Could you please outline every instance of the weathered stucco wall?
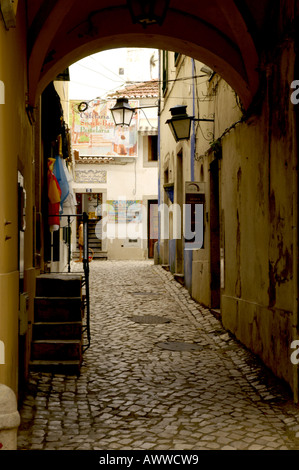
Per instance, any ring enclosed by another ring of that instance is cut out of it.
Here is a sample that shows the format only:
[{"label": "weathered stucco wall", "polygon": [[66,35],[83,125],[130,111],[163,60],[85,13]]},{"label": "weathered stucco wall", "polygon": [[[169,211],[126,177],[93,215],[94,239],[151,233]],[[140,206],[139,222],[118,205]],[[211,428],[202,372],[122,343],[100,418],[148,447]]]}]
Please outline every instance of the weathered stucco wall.
[{"label": "weathered stucco wall", "polygon": [[[105,182],[91,183],[88,182],[84,183],[74,182],[73,187],[77,193],[86,193],[86,189],[90,188],[94,193],[98,192],[103,194],[104,210],[106,206],[105,203],[109,204],[113,201],[125,200],[130,201],[141,201],[141,221],[137,224],[128,223],[126,224],[114,222],[112,218],[104,211],[103,218],[103,251],[107,251],[108,260],[126,260],[131,259],[142,260],[147,258],[148,252],[148,220],[147,216],[148,206],[148,200],[158,200],[158,162],[147,162],[148,154],[148,147],[144,145],[143,135],[139,135],[138,146],[138,155],[135,161],[128,159],[127,163],[119,164],[83,164],[81,163],[76,166],[76,171],[84,170],[105,172]],[[138,239],[138,242],[133,245],[130,239]]]},{"label": "weathered stucco wall", "polygon": [[[195,165],[194,180],[205,184],[205,207],[204,230],[204,248],[193,252],[192,279],[192,294],[193,298],[206,306],[219,309],[220,305],[219,300],[220,280],[215,272],[212,259],[215,254],[215,250],[219,250],[219,240],[212,232],[220,229],[220,215],[215,214],[214,204],[219,204],[218,197],[217,188],[211,188],[211,164],[217,157],[213,149],[214,144],[228,128],[241,119],[242,113],[235,93],[229,85],[218,75],[213,74],[205,79],[201,78],[197,79],[197,89],[195,93],[195,116],[214,118],[214,123],[200,122],[196,127]],[[196,69],[197,73],[201,66],[197,64]],[[213,290],[218,291],[215,297]],[[221,164],[219,161],[219,169]]]},{"label": "weathered stucco wall", "polygon": [[221,166],[221,205],[223,213],[223,233],[225,256],[225,283],[221,299],[221,310],[224,326],[233,332],[239,340],[260,356],[266,364],[280,377],[287,381],[293,388],[293,368],[290,358],[290,347],[293,337],[293,310],[294,304],[293,259],[294,233],[293,223],[293,170],[294,155],[293,116],[289,84],[293,81],[294,55],[292,48],[288,46],[281,50],[280,54],[269,70],[261,114],[238,126],[223,138],[223,148]]},{"label": "weathered stucco wall", "polygon": [[[187,114],[193,115],[194,92],[192,80],[186,80],[186,77],[192,77],[192,58],[180,55],[175,63],[175,57],[173,52],[168,52],[168,82],[165,88],[161,102],[160,151],[161,158],[160,169],[160,202],[161,206],[168,206],[168,210],[161,209],[161,218],[167,227],[165,238],[160,237],[160,261],[162,264],[169,265],[172,272],[186,275],[186,283],[191,292],[192,266],[192,256],[188,255],[185,257],[183,234],[184,229],[183,222],[183,204],[185,204],[185,182],[191,181],[193,172],[191,155],[193,151],[193,144],[189,141],[183,141],[176,143],[166,122],[171,117],[170,109],[178,104],[187,106]],[[173,184],[174,189],[173,200],[169,198],[164,188],[164,184]],[[180,205],[181,209],[175,212]],[[180,215],[176,218],[175,213]],[[176,225],[176,220],[180,221]]]},{"label": "weathered stucco wall", "polygon": [[[211,186],[211,163],[217,157],[219,172],[219,234],[221,259],[220,309],[224,326],[229,330],[245,345],[261,358],[274,373],[288,383],[296,395],[298,372],[290,359],[292,351],[291,344],[298,332],[296,281],[298,237],[296,226],[297,202],[297,169],[296,130],[294,106],[290,99],[292,91],[291,86],[294,76],[295,59],[291,11],[286,15],[284,9],[292,10],[291,2],[284,1],[272,11],[273,17],[268,19],[279,32],[275,54],[268,52],[274,49],[272,44],[265,44],[265,50],[261,62],[262,84],[253,108],[244,116],[240,101],[232,89],[217,75],[212,75],[209,80],[199,80],[195,88],[180,81],[170,85],[161,108],[161,161],[160,168],[161,190],[161,202],[169,203],[162,183],[174,182],[174,202],[185,199],[184,188],[180,197],[178,186],[178,153],[182,150],[184,155],[182,171],[183,182],[192,180],[192,163],[194,168],[193,181],[205,182],[205,243],[203,249],[193,251],[191,273],[190,268],[190,258],[184,262],[187,286],[195,300],[207,306],[213,305],[212,288],[213,280],[212,253],[215,248],[212,241],[211,221],[213,198],[213,190]],[[192,139],[176,145],[165,123],[168,109],[175,104],[186,104],[188,114],[203,117],[215,112],[214,137],[208,140],[208,125],[195,126],[196,133],[194,162],[192,162]],[[191,58],[181,58],[181,65],[177,69],[171,64],[169,78],[187,76],[202,69],[196,61],[196,70],[192,69]],[[176,250],[167,248],[174,242],[161,241],[162,264],[171,264],[174,272]],[[288,18],[289,24],[275,24],[278,18]],[[215,155],[215,144],[220,144],[221,152]],[[196,96],[195,107],[192,107],[192,96]],[[180,102],[175,97],[183,97]]]}]

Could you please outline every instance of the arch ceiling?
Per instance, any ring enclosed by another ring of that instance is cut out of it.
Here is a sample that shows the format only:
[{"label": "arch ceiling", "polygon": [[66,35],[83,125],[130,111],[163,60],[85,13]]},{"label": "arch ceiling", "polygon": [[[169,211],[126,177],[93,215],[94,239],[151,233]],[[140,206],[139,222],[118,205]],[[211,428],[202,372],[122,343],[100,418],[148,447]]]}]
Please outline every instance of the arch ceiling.
[{"label": "arch ceiling", "polygon": [[60,0],[31,0],[27,2],[28,32],[29,100],[31,106],[35,106],[38,97],[50,81],[71,64],[88,55],[107,49],[122,47],[146,47],[176,51],[200,60],[222,76],[239,95],[245,108],[249,106],[259,86],[259,66],[262,30],[267,16],[269,0],[183,0],[170,0],[166,16],[162,25],[151,25],[145,28],[138,24],[133,24],[126,0]]}]

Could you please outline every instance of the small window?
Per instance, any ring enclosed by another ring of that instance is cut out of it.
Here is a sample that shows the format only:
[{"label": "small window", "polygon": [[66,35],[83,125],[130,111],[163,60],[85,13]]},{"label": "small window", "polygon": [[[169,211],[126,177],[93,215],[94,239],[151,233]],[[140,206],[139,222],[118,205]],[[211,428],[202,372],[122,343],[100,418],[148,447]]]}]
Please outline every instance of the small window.
[{"label": "small window", "polygon": [[151,162],[158,161],[158,136],[156,135],[152,135],[154,136],[148,136],[148,161]]}]

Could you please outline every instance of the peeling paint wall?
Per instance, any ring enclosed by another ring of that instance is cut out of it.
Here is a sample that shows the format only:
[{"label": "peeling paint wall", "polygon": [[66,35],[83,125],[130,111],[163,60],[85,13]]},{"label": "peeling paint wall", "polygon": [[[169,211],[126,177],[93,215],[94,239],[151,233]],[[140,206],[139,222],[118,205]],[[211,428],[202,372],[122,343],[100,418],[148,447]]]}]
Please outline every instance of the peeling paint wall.
[{"label": "peeling paint wall", "polygon": [[294,296],[293,273],[293,186],[293,164],[294,156],[293,113],[289,85],[293,79],[294,55],[292,48],[288,46],[280,50],[280,55],[269,71],[261,115],[252,118],[234,129],[223,138],[221,172],[222,197],[221,203],[225,216],[225,223],[222,229],[225,234],[225,287],[222,292],[221,303],[221,310],[224,326],[233,332],[239,340],[261,357],[277,376],[285,380],[293,389],[293,370],[290,358],[290,347],[293,337],[293,314]]},{"label": "peeling paint wall", "polygon": [[[240,341],[261,358],[269,368],[295,391],[297,386],[296,372],[290,359],[292,342],[298,334],[298,321],[295,317],[296,303],[296,257],[298,241],[294,218],[297,208],[297,202],[293,195],[297,193],[296,140],[294,106],[291,101],[291,84],[295,78],[294,73],[295,58],[293,34],[293,2],[285,0],[271,10],[269,21],[276,30],[277,44],[266,44],[261,64],[262,84],[254,106],[245,117],[242,105],[233,90],[217,74],[197,84],[195,117],[206,117],[215,112],[212,138],[208,138],[209,129],[205,123],[195,127],[196,136],[195,145],[194,180],[205,183],[205,240],[203,249],[193,251],[192,280],[190,287],[190,270],[186,271],[188,288],[196,301],[209,307],[217,308],[217,296],[213,295],[215,283],[219,285],[219,306],[224,326],[234,334]],[[175,144],[173,138],[161,126],[161,168],[177,172],[177,153],[182,150],[184,155],[183,181],[190,181],[192,158],[190,154],[190,142]],[[162,108],[161,121],[168,119],[167,104],[174,104],[174,97],[184,97],[179,104],[188,104],[187,111],[189,115],[195,114],[190,105],[191,84],[187,89],[178,81],[168,90]],[[219,233],[213,239],[215,202],[215,190],[211,176],[211,164],[217,160],[219,171]],[[191,76],[191,59],[181,58],[181,75]],[[170,78],[180,76],[172,65]],[[216,249],[220,252],[219,259],[212,259]],[[219,274],[214,267],[218,263],[221,279],[215,278]],[[196,71],[201,69],[202,64],[196,62]],[[172,166],[168,157],[174,155]],[[168,260],[164,250],[164,264]]]}]

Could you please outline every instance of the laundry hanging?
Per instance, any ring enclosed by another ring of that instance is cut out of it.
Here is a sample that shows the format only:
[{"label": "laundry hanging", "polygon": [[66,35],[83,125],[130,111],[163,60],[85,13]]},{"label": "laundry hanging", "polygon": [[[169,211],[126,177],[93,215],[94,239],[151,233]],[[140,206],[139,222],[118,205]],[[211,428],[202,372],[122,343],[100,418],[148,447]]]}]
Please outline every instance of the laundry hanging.
[{"label": "laundry hanging", "polygon": [[[62,160],[62,166],[64,170],[68,184],[69,188],[69,193],[68,195],[62,204],[62,211],[61,216],[63,215],[64,217],[60,217],[60,226],[63,227],[68,226],[68,217],[65,217],[67,215],[72,215],[76,214],[76,204],[77,206],[76,198],[74,193],[72,184],[73,180],[70,172],[68,171],[65,160]],[[72,223],[74,219],[74,217],[70,217],[70,223]]]}]

